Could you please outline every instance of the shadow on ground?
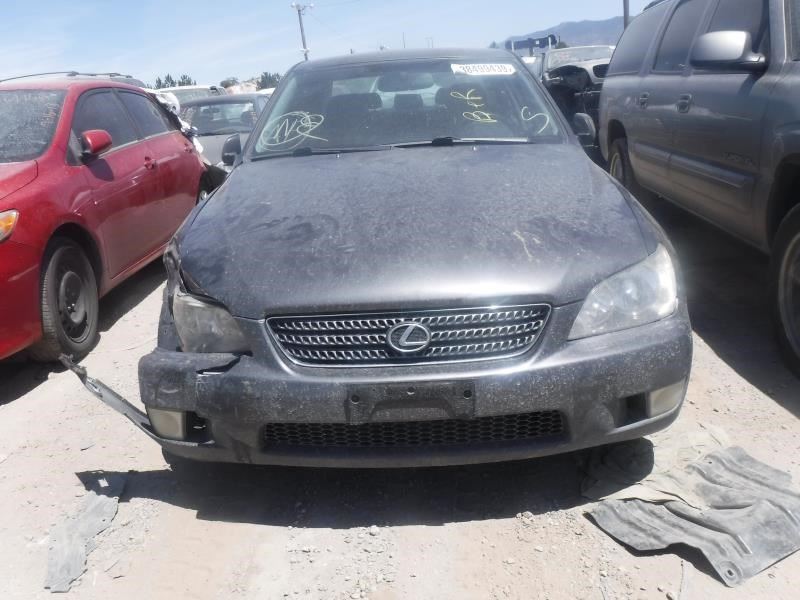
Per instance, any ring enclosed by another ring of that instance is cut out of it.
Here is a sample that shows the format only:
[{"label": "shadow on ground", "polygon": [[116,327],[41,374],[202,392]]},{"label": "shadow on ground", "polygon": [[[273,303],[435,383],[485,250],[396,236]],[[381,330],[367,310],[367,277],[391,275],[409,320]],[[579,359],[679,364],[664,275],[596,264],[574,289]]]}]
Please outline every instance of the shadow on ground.
[{"label": "shadow on ground", "polygon": [[716,354],[742,377],[800,418],[800,380],[786,368],[779,353],[770,312],[769,285],[769,258],[758,251],[662,200],[645,205],[664,228],[675,246],[680,257],[688,292],[688,305],[694,330]]},{"label": "shadow on ground", "polygon": [[[165,273],[163,265],[160,260],[149,265],[120,285],[102,299],[100,303],[99,330],[101,334],[109,330],[116,322],[150,295],[165,279]],[[16,400],[34,389],[49,378],[50,373],[64,371],[60,364],[42,364],[27,360],[23,352],[4,361],[0,361],[0,406]]]},{"label": "shadow on ground", "polygon": [[188,463],[175,470],[120,473],[106,472],[84,472],[77,475],[87,489],[99,489],[96,482],[103,477],[125,475],[128,481],[122,501],[137,497],[149,498],[196,511],[197,519],[309,528],[350,528],[363,526],[440,525],[445,523],[508,518],[525,511],[538,514],[580,506],[590,501],[580,495],[587,451],[512,463],[428,469],[375,470],[301,469],[239,465]]}]

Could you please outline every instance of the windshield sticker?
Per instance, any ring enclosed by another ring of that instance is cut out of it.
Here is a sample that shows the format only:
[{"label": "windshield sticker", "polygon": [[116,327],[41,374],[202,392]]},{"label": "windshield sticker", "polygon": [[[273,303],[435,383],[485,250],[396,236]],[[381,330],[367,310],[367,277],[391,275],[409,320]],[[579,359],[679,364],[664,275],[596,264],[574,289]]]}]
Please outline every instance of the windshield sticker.
[{"label": "windshield sticker", "polygon": [[327,139],[311,134],[324,123],[324,116],[301,111],[292,111],[269,121],[265,127],[257,145],[258,150],[274,151],[294,149],[308,139],[319,140],[327,143]]},{"label": "windshield sticker", "polygon": [[468,120],[480,123],[497,123],[495,116],[489,113],[482,111],[474,111],[472,112],[464,112],[463,117]]},{"label": "windshield sticker", "polygon": [[527,122],[531,122],[538,119],[542,120],[543,122],[542,126],[536,131],[537,135],[542,133],[550,124],[550,118],[547,114],[543,113],[532,113],[528,106],[524,106],[521,110],[521,117],[523,121]]},{"label": "windshield sticker", "polygon": [[480,108],[484,106],[483,98],[477,95],[475,89],[471,89],[465,93],[467,94],[462,94],[461,92],[455,91],[450,92],[450,96],[456,99],[465,101],[468,105],[474,108]]},{"label": "windshield sticker", "polygon": [[497,75],[512,75],[516,73],[516,69],[512,64],[502,63],[496,63],[492,64],[450,64],[454,74],[460,74],[472,76]]}]

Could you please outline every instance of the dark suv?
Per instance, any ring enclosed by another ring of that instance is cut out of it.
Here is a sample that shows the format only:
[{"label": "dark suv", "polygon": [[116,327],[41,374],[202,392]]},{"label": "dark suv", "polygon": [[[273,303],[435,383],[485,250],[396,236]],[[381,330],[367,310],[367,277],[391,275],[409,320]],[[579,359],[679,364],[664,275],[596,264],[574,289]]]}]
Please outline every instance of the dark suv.
[{"label": "dark suv", "polygon": [[600,144],[611,173],[637,195],[652,192],[679,205],[772,255],[772,295],[782,349],[791,367],[800,375],[800,126],[800,104],[796,101],[800,80],[800,4],[799,0],[667,0],[651,4],[625,31],[614,54],[603,89],[600,110]]}]

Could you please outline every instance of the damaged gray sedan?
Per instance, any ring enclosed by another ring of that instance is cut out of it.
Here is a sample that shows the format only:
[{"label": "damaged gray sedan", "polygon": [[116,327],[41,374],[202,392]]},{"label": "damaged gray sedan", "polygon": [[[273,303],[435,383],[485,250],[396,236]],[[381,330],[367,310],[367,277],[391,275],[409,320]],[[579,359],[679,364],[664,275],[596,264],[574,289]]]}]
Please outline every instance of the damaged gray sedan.
[{"label": "damaged gray sedan", "polygon": [[691,366],[691,330],[673,251],[663,232],[633,197],[588,159],[568,124],[518,58],[503,51],[436,50],[359,55],[301,63],[284,78],[224,184],[187,219],[165,254],[168,276],[157,349],[139,362],[143,414],[75,366],[92,391],[132,419],[173,457],[279,465],[365,467],[433,466],[522,459],[637,438],[668,426],[679,415]]}]

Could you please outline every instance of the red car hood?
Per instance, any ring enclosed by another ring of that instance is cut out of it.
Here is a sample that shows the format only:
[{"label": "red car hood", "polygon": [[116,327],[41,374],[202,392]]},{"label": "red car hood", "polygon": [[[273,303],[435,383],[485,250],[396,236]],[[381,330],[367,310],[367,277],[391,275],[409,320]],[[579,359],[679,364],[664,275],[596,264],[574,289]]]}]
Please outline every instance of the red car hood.
[{"label": "red car hood", "polygon": [[30,183],[37,177],[38,171],[37,161],[33,160],[32,161],[8,163],[0,163],[0,200]]}]

